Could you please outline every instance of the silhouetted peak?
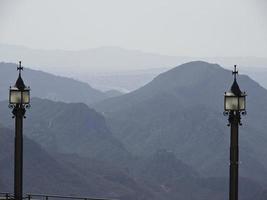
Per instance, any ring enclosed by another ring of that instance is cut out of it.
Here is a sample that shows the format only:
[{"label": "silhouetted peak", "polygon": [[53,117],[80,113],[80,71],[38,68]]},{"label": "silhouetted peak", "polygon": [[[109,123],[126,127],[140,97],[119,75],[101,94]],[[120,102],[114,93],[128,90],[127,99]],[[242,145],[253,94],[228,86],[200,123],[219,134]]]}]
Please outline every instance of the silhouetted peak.
[{"label": "silhouetted peak", "polygon": [[214,64],[202,61],[193,61],[191,62],[185,63],[174,68],[162,74],[162,75],[167,74],[173,74],[177,73],[177,75],[182,75],[187,74],[192,76],[193,77],[195,75],[199,75],[199,73],[204,75],[215,71],[220,72],[223,70],[224,70],[220,65],[216,64]]},{"label": "silhouetted peak", "polygon": [[200,61],[194,61],[192,62],[186,63],[176,67],[166,72],[161,74],[155,78],[148,85],[158,91],[161,90],[165,90],[183,87],[192,87],[202,85],[204,82],[207,86],[208,85],[215,81],[219,79],[223,79],[227,80],[228,77],[232,77],[228,70],[226,70],[221,67],[217,64],[211,64],[206,62]]}]

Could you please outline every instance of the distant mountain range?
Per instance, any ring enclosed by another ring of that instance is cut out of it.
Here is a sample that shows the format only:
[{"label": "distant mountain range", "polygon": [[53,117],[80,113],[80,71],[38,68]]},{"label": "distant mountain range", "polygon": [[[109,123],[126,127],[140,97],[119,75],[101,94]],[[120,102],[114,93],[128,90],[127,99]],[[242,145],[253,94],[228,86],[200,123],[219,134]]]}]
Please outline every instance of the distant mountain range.
[{"label": "distant mountain range", "polygon": [[[223,109],[223,94],[230,86],[232,82],[231,72],[217,65],[199,61],[185,64],[161,74],[145,86],[133,92],[104,100],[91,104],[98,112],[90,108],[85,103],[72,103],[56,102],[44,99],[33,98],[31,107],[25,120],[25,191],[46,193],[94,196],[133,200],[162,200],[169,199],[204,200],[209,199],[222,200],[228,197],[229,130],[226,117],[222,115]],[[242,90],[246,90],[248,94],[248,114],[243,120],[243,125],[240,130],[240,200],[262,200],[267,198],[267,168],[266,147],[267,137],[265,133],[267,129],[266,114],[267,91],[247,76],[242,75],[237,78]],[[1,101],[0,106],[0,141],[0,180],[4,190],[12,191],[12,158],[14,133],[14,121],[7,106],[8,101]]]},{"label": "distant mountain range", "polygon": [[[100,161],[69,154],[55,154],[51,155],[42,150],[40,146],[26,137],[24,137],[24,193],[59,194],[81,196],[97,197],[136,200],[159,200],[168,199],[173,200],[182,197],[191,200],[204,200],[212,196],[216,200],[223,200],[227,194],[227,178],[202,178],[190,167],[175,158],[174,154],[163,151],[156,152],[149,160],[145,159],[136,161],[132,169],[124,170]],[[13,180],[13,136],[14,132],[1,126],[0,131],[1,140],[0,141],[0,168],[1,166],[0,177],[5,182],[1,186],[1,191],[12,192]],[[252,199],[259,200],[264,197],[264,192],[258,184],[250,180],[241,178],[240,191],[241,189],[241,199],[248,200]]]},{"label": "distant mountain range", "polygon": [[[135,155],[145,155],[149,156],[154,153],[159,149],[165,149],[174,153],[181,160],[197,169],[200,174],[209,177],[213,176],[222,177],[228,176],[229,144],[229,128],[225,125],[228,123],[226,117],[222,115],[223,109],[223,93],[228,90],[232,83],[232,79],[231,72],[222,68],[219,65],[200,62],[191,62],[177,67],[165,73],[161,74],[148,84],[138,90],[122,96],[109,99],[99,103],[95,107],[99,112],[103,113],[111,130],[118,139],[123,142],[126,148]],[[240,131],[240,152],[242,165],[240,166],[241,176],[247,177],[265,182],[267,179],[266,173],[267,165],[266,153],[267,154],[266,144],[267,140],[266,130],[267,118],[267,91],[244,74],[238,77],[241,88],[247,91],[248,95],[247,106],[248,104],[248,115],[243,119],[244,123]]]},{"label": "distant mountain range", "polygon": [[[40,71],[25,68],[25,73],[22,74],[24,80],[26,85],[31,87],[31,93],[33,97],[37,97],[50,99],[55,101],[74,102],[83,102],[89,104],[108,98],[110,95],[95,89],[90,86],[86,83],[82,82],[72,79],[54,75]],[[9,87],[14,85],[18,75],[17,71],[16,73],[17,65],[15,64],[2,62],[0,65],[0,100],[8,99],[8,91]]]},{"label": "distant mountain range", "polygon": [[[155,199],[152,193],[148,190],[144,189],[124,171],[113,167],[105,163],[100,162],[96,160],[92,160],[85,158],[79,158],[79,156],[67,156],[55,154],[51,155],[46,152],[36,143],[25,136],[24,139],[24,193],[56,194],[67,195],[94,197],[127,199],[132,200],[138,199],[142,200],[149,199],[150,195]],[[14,132],[1,126],[0,129],[0,162],[1,192],[13,192],[13,139]],[[136,197],[142,193],[142,198],[136,198]]]},{"label": "distant mountain range", "polygon": [[[25,65],[31,68],[36,69],[36,68],[59,74],[65,73],[72,76],[77,74],[81,75],[84,73],[88,74],[95,72],[101,72],[119,70],[126,70],[149,69],[152,67],[158,68],[159,67],[168,67],[178,63],[177,57],[173,56],[167,56],[151,53],[147,53],[137,50],[129,50],[117,47],[103,47],[76,51],[54,50],[44,50],[32,49],[22,46],[0,44],[0,60],[7,62],[16,62],[21,59]],[[183,57],[179,57],[180,61]],[[187,57],[183,60],[186,61]]]},{"label": "distant mountain range", "polygon": [[105,93],[108,98],[113,97],[115,97],[123,95],[124,93],[120,91],[116,90],[109,90],[105,92]]},{"label": "distant mountain range", "polygon": [[[105,47],[76,51],[54,50],[44,50],[32,49],[22,46],[0,44],[0,61],[17,63],[19,59],[22,60],[24,65],[30,68],[45,71],[62,76],[70,77],[87,82],[94,87],[103,90],[109,90],[114,89],[126,92],[135,90],[151,81],[156,76],[161,73],[170,69],[175,66],[194,60],[202,60],[213,63],[217,63],[226,68],[232,67],[235,63],[243,69],[247,68],[250,75],[263,85],[267,87],[267,84],[265,80],[260,77],[263,75],[258,73],[254,76],[255,68],[259,69],[262,74],[266,68],[267,68],[267,58],[245,57],[210,57],[204,58],[176,55],[172,56],[162,55],[154,53],[148,53],[137,50],[129,50],[117,47]],[[267,75],[265,71],[265,78]]]},{"label": "distant mountain range", "polygon": [[[130,153],[127,152],[121,142],[114,138],[112,134],[106,125],[105,120],[102,116],[82,103],[68,103],[56,102],[34,98],[31,103],[32,108],[27,113],[27,120],[25,120],[25,135],[36,142],[48,152],[52,154],[76,154],[82,157],[95,158],[95,159],[121,163],[122,162],[130,157]],[[13,120],[11,120],[10,109],[5,105],[9,104],[5,101],[0,103],[0,118],[2,123],[9,128],[13,128]]]}]

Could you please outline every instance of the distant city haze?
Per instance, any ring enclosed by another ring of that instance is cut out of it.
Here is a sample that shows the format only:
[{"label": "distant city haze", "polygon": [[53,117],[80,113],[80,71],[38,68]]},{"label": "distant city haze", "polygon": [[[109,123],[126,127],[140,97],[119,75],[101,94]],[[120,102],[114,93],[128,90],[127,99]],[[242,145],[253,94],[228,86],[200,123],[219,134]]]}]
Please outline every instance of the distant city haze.
[{"label": "distant city haze", "polygon": [[106,46],[112,46],[174,56],[209,57],[244,57],[248,56],[257,57],[267,57],[267,4],[266,0],[204,0],[200,1],[190,0],[96,0],[0,0],[0,43],[22,45],[37,49],[48,49],[81,50]]}]

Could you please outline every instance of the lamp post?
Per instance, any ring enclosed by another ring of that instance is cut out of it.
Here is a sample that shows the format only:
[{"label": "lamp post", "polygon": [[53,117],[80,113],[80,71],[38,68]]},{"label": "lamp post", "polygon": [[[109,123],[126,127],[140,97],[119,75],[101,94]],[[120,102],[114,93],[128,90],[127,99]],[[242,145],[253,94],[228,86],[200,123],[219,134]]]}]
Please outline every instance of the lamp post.
[{"label": "lamp post", "polygon": [[15,117],[15,136],[14,167],[14,194],[15,200],[22,200],[23,198],[23,118],[25,117],[26,107],[27,109],[30,105],[30,88],[25,86],[24,82],[21,76],[21,70],[22,72],[23,68],[21,65],[21,60],[19,63],[19,67],[16,69],[19,71],[19,75],[17,80],[14,86],[10,87],[9,94],[9,107],[13,109],[12,111],[13,117],[14,119]]},{"label": "lamp post", "polygon": [[232,127],[231,128],[230,147],[230,175],[229,196],[229,200],[238,200],[238,172],[239,152],[238,141],[239,137],[238,135],[239,125],[243,125],[241,123],[241,114],[244,115],[246,114],[246,93],[241,91],[238,84],[236,80],[236,74],[237,76],[238,72],[236,69],[236,65],[234,66],[234,70],[232,73],[234,76],[234,80],[230,90],[230,91],[224,93],[224,114],[229,116],[228,120],[229,122],[228,126]]}]

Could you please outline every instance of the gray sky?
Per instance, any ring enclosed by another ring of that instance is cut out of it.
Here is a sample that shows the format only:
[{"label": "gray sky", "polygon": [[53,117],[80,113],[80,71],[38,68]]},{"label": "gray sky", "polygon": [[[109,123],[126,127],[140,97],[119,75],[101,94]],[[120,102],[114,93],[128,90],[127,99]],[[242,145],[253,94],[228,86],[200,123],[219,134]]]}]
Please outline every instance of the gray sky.
[{"label": "gray sky", "polygon": [[267,0],[262,0],[0,0],[0,43],[24,45],[29,47],[43,49],[58,49],[75,50],[107,46],[116,46],[125,48],[178,56],[248,56],[267,57]]}]

